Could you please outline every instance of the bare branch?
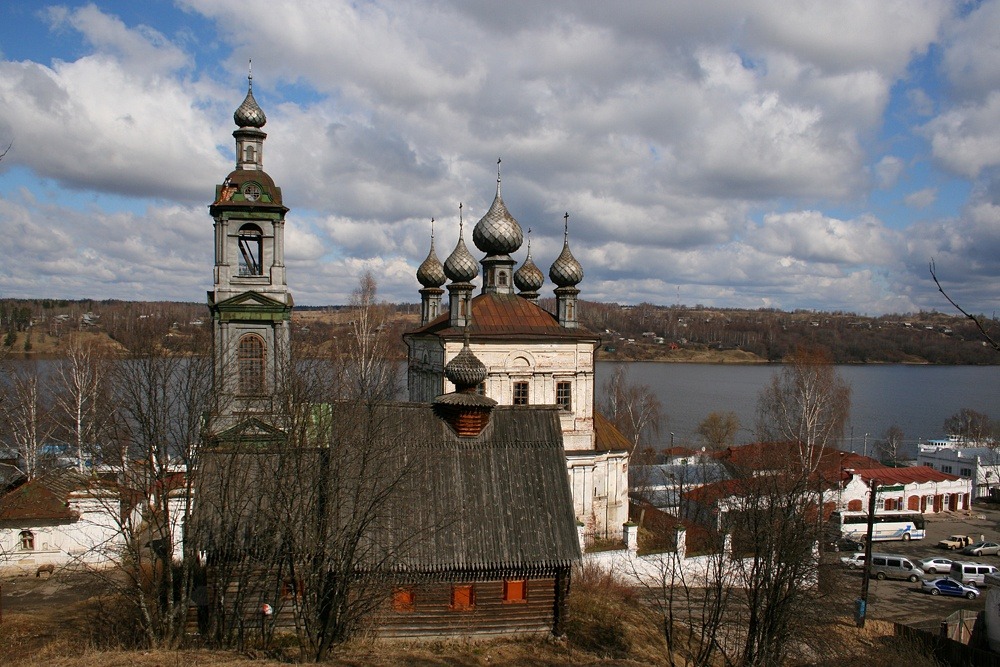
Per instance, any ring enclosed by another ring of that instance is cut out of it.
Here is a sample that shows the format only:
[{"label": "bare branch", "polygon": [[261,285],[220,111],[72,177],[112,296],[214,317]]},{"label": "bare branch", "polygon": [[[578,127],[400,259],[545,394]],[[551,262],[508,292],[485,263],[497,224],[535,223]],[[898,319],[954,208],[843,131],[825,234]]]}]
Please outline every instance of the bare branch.
[{"label": "bare branch", "polygon": [[12,147],[13,143],[12,139],[8,144],[8,146],[1,152],[0,153],[0,161],[2,161]]},{"label": "bare branch", "polygon": [[929,264],[929,271],[939,291],[951,305],[967,318],[974,322],[977,328],[988,344],[996,351],[1000,351],[1000,345],[988,333],[979,319],[966,311],[953,300],[944,290],[936,274],[936,269],[934,260],[932,259]]}]

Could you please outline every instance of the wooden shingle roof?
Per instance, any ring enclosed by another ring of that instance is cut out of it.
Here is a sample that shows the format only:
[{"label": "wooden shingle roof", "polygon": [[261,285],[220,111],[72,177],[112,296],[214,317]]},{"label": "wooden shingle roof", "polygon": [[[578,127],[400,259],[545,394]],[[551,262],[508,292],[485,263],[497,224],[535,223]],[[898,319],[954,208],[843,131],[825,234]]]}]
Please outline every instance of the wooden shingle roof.
[{"label": "wooden shingle roof", "polygon": [[[418,403],[346,404],[332,403],[316,409],[329,433],[329,442],[298,449],[278,444],[263,449],[255,442],[237,453],[232,442],[214,452],[206,450],[198,492],[209,544],[204,545],[209,552],[225,550],[226,536],[254,535],[259,542],[261,517],[275,511],[305,525],[313,521],[315,491],[324,481],[323,460],[331,462],[325,478],[340,486],[329,488],[330,503],[336,507],[332,521],[353,522],[368,502],[378,503],[373,515],[365,518],[362,538],[365,567],[410,576],[482,575],[499,577],[507,573],[547,575],[580,559],[577,529],[566,469],[558,406],[499,406],[493,409],[487,426],[475,437],[460,437],[435,411],[435,405]],[[212,507],[238,507],[239,516],[210,516]],[[229,485],[230,489],[213,488],[214,483]],[[252,546],[233,544],[237,550]],[[244,470],[233,479],[232,471]]]},{"label": "wooden shingle roof", "polygon": [[415,443],[423,443],[419,453],[427,458],[426,465],[416,466],[417,474],[406,479],[412,491],[421,491],[422,503],[401,513],[408,521],[396,525],[396,529],[425,536],[410,543],[396,569],[412,572],[531,570],[541,572],[567,566],[581,557],[563,450],[558,407],[495,407],[487,428],[476,438],[460,438],[434,414],[431,405],[399,404],[392,408],[402,416],[398,423]]}]

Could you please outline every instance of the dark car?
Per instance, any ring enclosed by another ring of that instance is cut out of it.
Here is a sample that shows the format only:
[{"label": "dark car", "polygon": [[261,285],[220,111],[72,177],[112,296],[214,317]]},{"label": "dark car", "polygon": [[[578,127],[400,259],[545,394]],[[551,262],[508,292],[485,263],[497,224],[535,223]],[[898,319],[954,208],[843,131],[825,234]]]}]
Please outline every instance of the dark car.
[{"label": "dark car", "polygon": [[946,595],[960,597],[965,597],[971,600],[976,598],[980,595],[980,591],[975,587],[962,584],[950,578],[941,578],[929,581],[927,580],[922,580],[920,586],[921,590],[932,595]]},{"label": "dark car", "polygon": [[832,551],[853,552],[864,551],[865,547],[864,543],[860,541],[845,537],[843,537],[829,544]]}]

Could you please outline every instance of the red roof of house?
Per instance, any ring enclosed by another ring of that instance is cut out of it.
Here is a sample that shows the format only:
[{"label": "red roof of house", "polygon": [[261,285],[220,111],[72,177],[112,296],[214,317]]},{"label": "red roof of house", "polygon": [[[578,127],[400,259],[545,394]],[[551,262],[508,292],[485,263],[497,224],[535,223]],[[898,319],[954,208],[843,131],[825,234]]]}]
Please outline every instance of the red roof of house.
[{"label": "red roof of house", "polygon": [[[754,443],[738,447],[730,447],[714,455],[721,461],[749,471],[778,470],[799,465],[803,456],[797,443],[790,441],[785,442],[772,442]],[[848,469],[880,469],[887,468],[872,458],[851,452],[847,452],[832,448],[820,448],[811,454],[816,466],[816,471],[824,481],[849,479]]]},{"label": "red roof of house", "polygon": [[919,466],[892,468],[883,466],[876,468],[854,469],[854,473],[867,483],[876,478],[881,485],[938,482],[959,480],[959,476],[942,472],[927,466]]},{"label": "red roof of house", "polygon": [[[561,326],[555,316],[532,301],[515,294],[501,294],[487,293],[472,298],[472,321],[468,329],[470,338],[557,338],[598,339],[597,335],[582,327],[571,329]],[[417,336],[433,334],[445,337],[462,338],[465,329],[450,326],[450,314],[446,312],[430,323],[411,332],[406,336]]]},{"label": "red roof of house", "polygon": [[744,478],[738,478],[719,481],[703,485],[687,491],[682,494],[687,499],[709,506],[716,504],[721,499],[738,496],[749,490],[751,480]]},{"label": "red roof of house", "polygon": [[0,499],[0,522],[16,523],[20,525],[37,521],[74,521],[79,515],[68,506],[68,497],[73,491],[86,486],[86,479],[73,473],[63,471],[58,474],[48,475],[28,481],[8,493]]}]

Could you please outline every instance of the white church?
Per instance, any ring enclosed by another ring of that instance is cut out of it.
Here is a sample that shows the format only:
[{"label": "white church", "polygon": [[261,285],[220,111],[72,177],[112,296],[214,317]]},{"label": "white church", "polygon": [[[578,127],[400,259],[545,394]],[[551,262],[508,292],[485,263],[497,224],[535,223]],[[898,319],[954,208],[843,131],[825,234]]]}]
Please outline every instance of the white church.
[{"label": "white church", "polygon": [[[536,303],[545,278],[532,259],[529,242],[526,259],[517,270],[512,255],[521,248],[524,238],[521,226],[508,210],[502,197],[498,170],[496,195],[490,209],[473,228],[473,244],[484,256],[477,263],[465,244],[463,228],[456,246],[443,264],[437,259],[432,234],[430,252],[417,271],[421,297],[421,326],[403,336],[408,346],[408,388],[410,401],[428,402],[455,389],[445,376],[445,367],[462,349],[467,335],[472,353],[486,365],[489,374],[479,391],[502,405],[558,405],[561,409],[561,424],[575,515],[589,537],[620,538],[623,524],[628,521],[628,443],[607,420],[595,413],[595,353],[600,337],[579,325],[577,301],[584,270],[571,253],[568,240],[568,213],[564,220],[564,246],[548,272],[555,287],[556,314],[550,313]],[[482,265],[482,287],[476,296],[474,282]],[[442,304],[445,283],[449,294],[447,304]]]}]

